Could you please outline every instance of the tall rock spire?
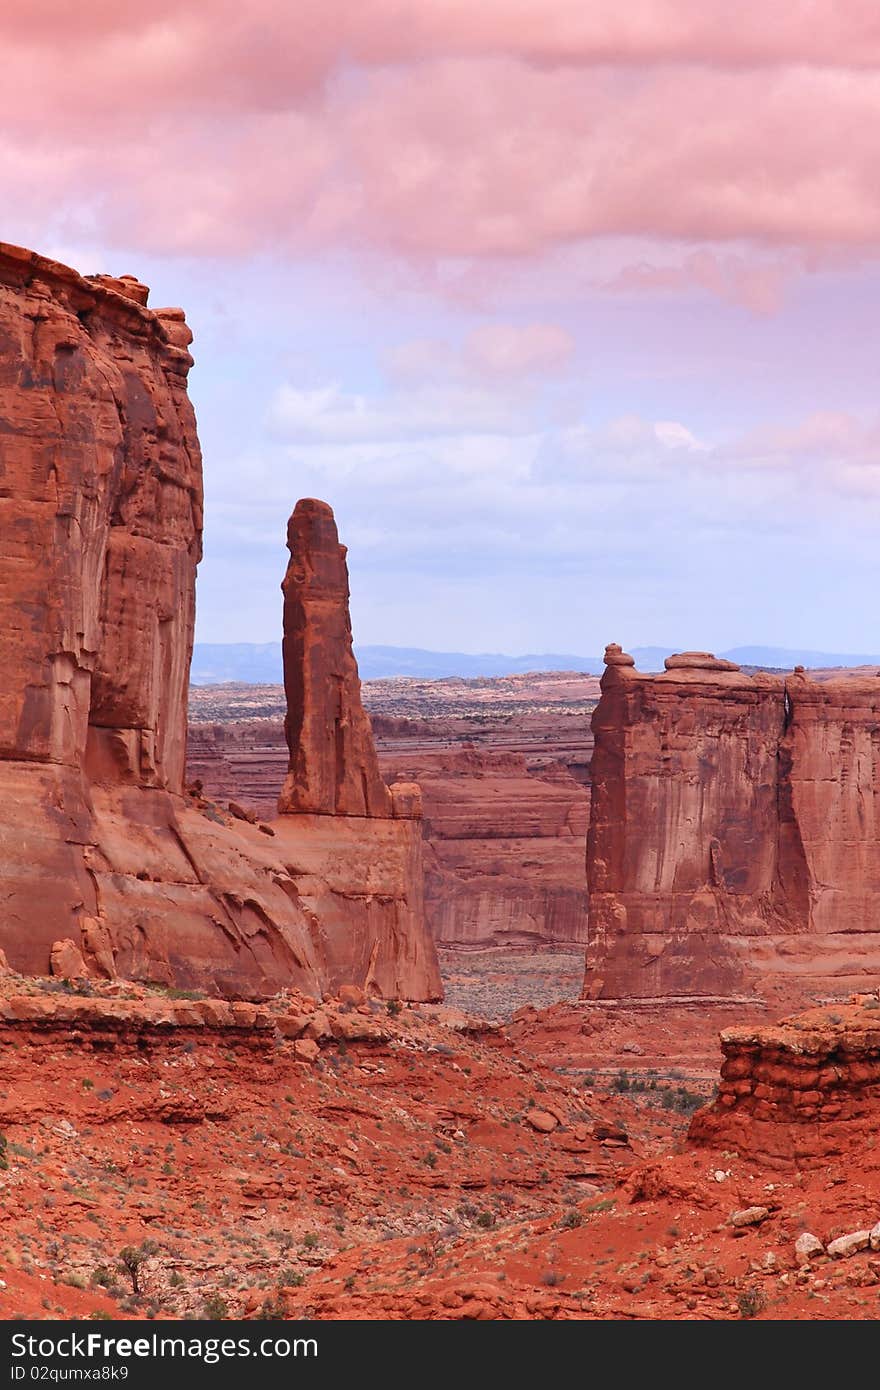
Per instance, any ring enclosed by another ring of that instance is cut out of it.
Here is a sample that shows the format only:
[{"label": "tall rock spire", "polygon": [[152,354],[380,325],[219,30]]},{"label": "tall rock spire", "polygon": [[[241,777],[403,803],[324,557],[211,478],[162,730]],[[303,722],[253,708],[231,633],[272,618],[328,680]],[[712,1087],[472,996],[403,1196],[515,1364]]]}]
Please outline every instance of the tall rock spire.
[{"label": "tall rock spire", "polygon": [[287,542],[291,557],[282,586],[284,597],[283,661],[287,711],[285,730],[290,755],[289,770],[279,801],[279,812],[380,817],[392,816],[392,798],[381,777],[370,725],[361,701],[360,682],[352,645],[346,548],[340,544],[332,508],[317,499],[300,499],[289,521]]}]

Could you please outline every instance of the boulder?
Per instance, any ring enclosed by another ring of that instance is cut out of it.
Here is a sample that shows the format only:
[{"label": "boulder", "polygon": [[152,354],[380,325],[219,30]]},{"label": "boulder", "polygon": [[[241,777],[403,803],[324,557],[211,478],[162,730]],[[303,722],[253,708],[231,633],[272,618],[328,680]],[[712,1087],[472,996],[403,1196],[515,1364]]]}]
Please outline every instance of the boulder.
[{"label": "boulder", "polygon": [[869,1248],[871,1232],[867,1230],[862,1230],[843,1235],[829,1242],[827,1249],[827,1253],[834,1258],[846,1258]]},{"label": "boulder", "polygon": [[526,1122],[535,1130],[542,1133],[549,1133],[555,1130],[559,1123],[556,1116],[547,1111],[538,1109],[528,1109],[525,1115]]},{"label": "boulder", "polygon": [[766,1206],[757,1205],[734,1211],[729,1218],[729,1224],[735,1228],[745,1228],[762,1224],[771,1215],[769,1210]]},{"label": "boulder", "polygon": [[86,977],[88,973],[82,953],[73,941],[66,939],[54,943],[50,952],[50,973],[54,976],[73,980]]},{"label": "boulder", "polygon": [[799,1264],[807,1263],[812,1259],[825,1253],[825,1248],[822,1242],[816,1236],[809,1232],[803,1232],[795,1242],[795,1255]]}]

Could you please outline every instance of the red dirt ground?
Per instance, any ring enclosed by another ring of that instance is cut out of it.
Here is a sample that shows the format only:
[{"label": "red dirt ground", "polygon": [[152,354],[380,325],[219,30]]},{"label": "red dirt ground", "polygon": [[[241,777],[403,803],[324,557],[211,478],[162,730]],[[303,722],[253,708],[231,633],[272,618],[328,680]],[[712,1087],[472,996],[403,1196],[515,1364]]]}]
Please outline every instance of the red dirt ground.
[{"label": "red dirt ground", "polygon": [[[523,1010],[505,1029],[488,1027],[443,1007],[327,1003],[322,1009],[290,995],[233,1019],[213,1002],[175,1001],[135,986],[68,986],[7,976],[0,984],[0,1128],[5,1135],[0,1305],[4,1317],[187,1316],[353,1318],[876,1318],[880,1255],[871,1252],[797,1268],[793,1241],[805,1229],[823,1239],[874,1225],[880,1215],[880,1164],[869,1147],[848,1162],[789,1176],[761,1172],[731,1153],[687,1146],[690,1110],[711,1095],[718,1066],[717,1029],[734,1021],[729,1008],[633,1015],[596,1005],[560,1005],[539,1015]],[[737,1230],[728,1221],[733,1211],[755,1205],[769,1209],[763,1223]],[[138,1293],[118,1260],[125,1246],[139,1254]]]}]

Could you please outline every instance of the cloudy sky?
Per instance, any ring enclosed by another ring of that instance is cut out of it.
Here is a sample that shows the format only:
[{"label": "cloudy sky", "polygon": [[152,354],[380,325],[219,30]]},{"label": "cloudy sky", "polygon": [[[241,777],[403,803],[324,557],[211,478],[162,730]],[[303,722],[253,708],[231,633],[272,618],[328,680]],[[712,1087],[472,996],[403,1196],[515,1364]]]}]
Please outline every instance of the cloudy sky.
[{"label": "cloudy sky", "polygon": [[599,652],[606,641],[721,648],[748,642],[861,651],[878,650],[880,427],[877,383],[880,282],[880,12],[875,0],[791,0],[731,7],[729,0],[224,0],[153,0],[145,7],[105,0],[15,0],[0,7],[0,237],[52,254],[86,272],[135,273],[153,287],[152,302],[183,304],[196,336],[192,388],[205,455],[206,553],[199,579],[201,640],[266,642],[278,638],[286,517],[298,496],[317,495],[333,504],[350,554],[356,638],[363,642],[471,650]]}]

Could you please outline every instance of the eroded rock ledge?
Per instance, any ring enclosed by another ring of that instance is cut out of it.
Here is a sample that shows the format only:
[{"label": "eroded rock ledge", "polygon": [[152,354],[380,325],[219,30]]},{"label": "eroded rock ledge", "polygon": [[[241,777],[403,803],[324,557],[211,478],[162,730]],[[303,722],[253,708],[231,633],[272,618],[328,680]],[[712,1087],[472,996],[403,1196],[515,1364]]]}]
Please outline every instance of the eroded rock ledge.
[{"label": "eroded rock ledge", "polygon": [[880,1122],[880,997],[876,991],[839,1006],[816,1008],[772,1026],[730,1028],[721,1034],[723,1061],[718,1099],[695,1115],[689,1137],[694,1142],[732,1150],[771,1168],[813,1167],[871,1142]]}]

